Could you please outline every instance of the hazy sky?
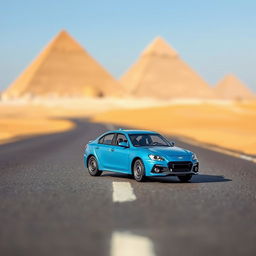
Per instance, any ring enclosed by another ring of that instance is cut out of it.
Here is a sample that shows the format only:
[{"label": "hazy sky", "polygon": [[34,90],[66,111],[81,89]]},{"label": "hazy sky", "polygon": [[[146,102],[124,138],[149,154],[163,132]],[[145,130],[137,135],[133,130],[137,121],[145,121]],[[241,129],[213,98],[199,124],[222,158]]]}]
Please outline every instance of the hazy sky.
[{"label": "hazy sky", "polygon": [[96,1],[64,1],[42,0],[24,1],[0,0],[0,90],[6,88],[38,54],[41,50],[63,27],[82,44],[110,73],[119,78],[137,58],[141,51],[158,35],[163,37],[179,52],[182,58],[200,74],[208,82],[213,85],[227,73],[234,73],[256,92],[256,0],[230,0],[174,1],[170,0],[164,1],[152,1],[148,0],[126,1],[121,0],[115,1],[108,0]]}]

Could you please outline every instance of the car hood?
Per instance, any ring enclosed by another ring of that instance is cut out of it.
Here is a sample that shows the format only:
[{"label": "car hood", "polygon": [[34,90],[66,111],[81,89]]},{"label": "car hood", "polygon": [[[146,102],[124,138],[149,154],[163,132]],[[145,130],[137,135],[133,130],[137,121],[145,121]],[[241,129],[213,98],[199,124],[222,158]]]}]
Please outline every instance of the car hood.
[{"label": "car hood", "polygon": [[157,154],[163,156],[186,156],[191,155],[191,151],[177,147],[149,147],[147,148],[148,152],[149,152],[153,154]]}]

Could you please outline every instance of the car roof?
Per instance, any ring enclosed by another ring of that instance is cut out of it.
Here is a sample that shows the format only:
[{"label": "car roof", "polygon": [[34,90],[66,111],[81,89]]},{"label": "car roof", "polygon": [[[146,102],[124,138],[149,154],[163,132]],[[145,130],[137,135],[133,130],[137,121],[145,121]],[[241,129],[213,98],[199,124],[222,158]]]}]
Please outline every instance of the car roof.
[{"label": "car roof", "polygon": [[110,131],[110,133],[119,133],[134,134],[155,134],[157,133],[153,131],[143,130],[136,130],[124,129],[120,129],[118,130]]}]

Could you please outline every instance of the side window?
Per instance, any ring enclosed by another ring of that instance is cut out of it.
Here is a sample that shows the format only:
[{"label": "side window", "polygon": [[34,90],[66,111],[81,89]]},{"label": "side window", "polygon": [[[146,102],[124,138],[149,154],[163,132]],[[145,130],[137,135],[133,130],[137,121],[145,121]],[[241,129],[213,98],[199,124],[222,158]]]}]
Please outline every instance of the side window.
[{"label": "side window", "polygon": [[123,142],[127,142],[127,139],[125,135],[123,134],[118,134],[117,137],[116,141],[116,145],[118,145],[118,143]]},{"label": "side window", "polygon": [[98,142],[99,144],[103,144],[104,138],[106,136],[104,136],[100,138]]},{"label": "side window", "polygon": [[101,138],[100,137],[99,143],[102,144],[111,145],[112,143],[113,137],[114,139],[114,134],[108,134],[106,135]]}]

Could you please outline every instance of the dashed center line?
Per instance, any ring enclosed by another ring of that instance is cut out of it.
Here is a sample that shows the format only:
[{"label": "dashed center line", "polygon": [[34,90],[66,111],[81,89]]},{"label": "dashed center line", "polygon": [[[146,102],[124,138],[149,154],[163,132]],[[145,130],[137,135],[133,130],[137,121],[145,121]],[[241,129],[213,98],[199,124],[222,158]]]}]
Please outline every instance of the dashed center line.
[{"label": "dashed center line", "polygon": [[111,256],[155,256],[153,244],[149,238],[142,236],[135,235],[129,232],[117,232],[117,231],[112,234],[111,247]]},{"label": "dashed center line", "polygon": [[238,158],[242,159],[256,163],[256,158],[254,157],[249,156],[235,152],[231,151],[227,149],[223,149],[213,145],[208,145],[198,142],[185,138],[180,138],[178,139],[188,144],[193,145],[210,150],[224,154],[232,156]]},{"label": "dashed center line", "polygon": [[136,200],[136,197],[133,191],[133,189],[130,183],[128,182],[113,182],[112,185],[113,189],[113,193],[112,196],[113,202],[123,202],[132,201]]}]

